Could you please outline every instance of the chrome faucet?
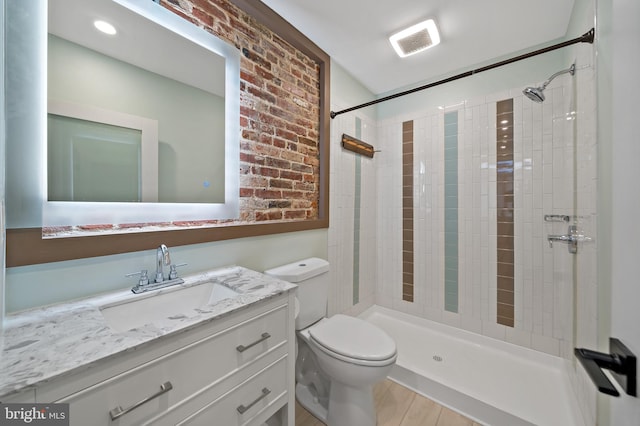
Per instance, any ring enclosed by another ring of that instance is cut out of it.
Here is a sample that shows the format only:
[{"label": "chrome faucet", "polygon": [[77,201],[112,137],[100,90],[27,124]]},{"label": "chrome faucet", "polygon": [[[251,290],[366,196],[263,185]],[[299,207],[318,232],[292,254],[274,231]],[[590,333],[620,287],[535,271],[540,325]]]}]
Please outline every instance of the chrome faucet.
[{"label": "chrome faucet", "polygon": [[157,266],[155,280],[156,283],[160,283],[164,281],[163,266],[164,265],[170,266],[171,262],[169,251],[165,244],[161,244],[157,249],[156,258],[156,262]]},{"label": "chrome faucet", "polygon": [[[176,268],[187,265],[186,263],[178,264],[171,264],[171,261],[169,251],[165,244],[161,244],[156,251],[156,272],[154,282],[149,281],[146,268],[139,272],[124,275],[128,277],[140,275],[138,284],[131,289],[133,293],[137,294],[148,291],[162,288],[178,284],[183,284],[184,280],[178,277]],[[165,265],[170,267],[166,279],[163,270]]]}]

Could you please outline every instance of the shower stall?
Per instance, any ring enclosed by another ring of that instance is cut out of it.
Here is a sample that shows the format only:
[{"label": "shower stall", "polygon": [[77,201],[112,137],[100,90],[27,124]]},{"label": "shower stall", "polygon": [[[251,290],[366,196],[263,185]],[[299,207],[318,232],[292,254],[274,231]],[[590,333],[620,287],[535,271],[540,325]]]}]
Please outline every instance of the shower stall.
[{"label": "shower stall", "polygon": [[[371,160],[332,146],[331,171],[332,191],[329,254],[333,277],[328,313],[345,312],[371,320],[394,336],[399,343],[398,368],[391,377],[475,419],[493,424],[595,424],[595,389],[573,356],[574,347],[596,347],[597,320],[596,261],[596,203],[595,76],[592,45],[580,44],[557,56],[556,73],[480,96],[453,98],[439,106],[416,108],[380,119],[369,111],[338,113],[332,123],[332,142],[346,133],[370,144],[378,151]],[[525,386],[532,378],[516,376],[519,370],[534,375],[543,365],[552,366],[556,384],[548,391]],[[470,390],[472,380],[461,380],[434,372],[448,362],[450,371],[491,371],[479,385],[483,391]],[[542,420],[531,413],[546,411],[540,396],[550,401],[565,401],[566,416]],[[482,362],[483,357],[445,356],[441,353],[471,353],[472,346],[485,354],[500,353],[505,362]],[[516,392],[530,404],[526,410],[508,403]],[[488,388],[500,388],[507,393],[482,400]],[[493,407],[507,415],[501,422],[484,410]],[[483,407],[475,412],[462,400],[468,396]],[[509,359],[517,359],[518,365],[531,368],[507,366]],[[507,374],[509,386],[501,386]],[[450,93],[465,90],[461,85]],[[442,384],[445,393],[435,391]]]}]

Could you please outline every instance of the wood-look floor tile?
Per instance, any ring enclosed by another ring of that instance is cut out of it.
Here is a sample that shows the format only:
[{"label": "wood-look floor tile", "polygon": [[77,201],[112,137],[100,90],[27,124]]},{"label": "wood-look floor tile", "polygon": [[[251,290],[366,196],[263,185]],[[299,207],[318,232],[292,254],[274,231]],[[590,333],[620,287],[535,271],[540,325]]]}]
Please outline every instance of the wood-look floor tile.
[{"label": "wood-look floor tile", "polygon": [[397,426],[401,424],[403,418],[414,399],[416,394],[410,390],[394,382],[391,382],[388,389],[377,408],[377,426]]},{"label": "wood-look floor tile", "polygon": [[438,419],[437,426],[473,426],[473,421],[454,411],[446,407],[442,407],[439,418]]},{"label": "wood-look floor tile", "polygon": [[295,426],[321,426],[324,424],[318,420],[296,401],[295,408]]},{"label": "wood-look floor tile", "polygon": [[386,380],[379,382],[375,385],[373,389],[375,406],[378,407],[382,400],[385,396],[392,382],[388,378]]},{"label": "wood-look floor tile", "polygon": [[[377,426],[481,426],[481,425],[406,388],[388,379],[374,385],[374,398],[377,415]],[[296,400],[295,415],[295,426],[325,426],[322,422],[309,413]]]},{"label": "wood-look floor tile", "polygon": [[409,407],[399,426],[437,426],[439,417],[442,409],[442,406],[421,395],[416,395],[412,403]]}]

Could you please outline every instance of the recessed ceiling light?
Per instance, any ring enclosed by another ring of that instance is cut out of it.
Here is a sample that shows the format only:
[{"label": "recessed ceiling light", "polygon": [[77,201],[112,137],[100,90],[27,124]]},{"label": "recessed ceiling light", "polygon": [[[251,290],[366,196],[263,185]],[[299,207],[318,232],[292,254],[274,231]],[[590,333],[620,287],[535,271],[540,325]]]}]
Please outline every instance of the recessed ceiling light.
[{"label": "recessed ceiling light", "polygon": [[401,57],[409,56],[420,52],[436,45],[440,43],[440,38],[437,28],[433,19],[429,19],[412,26],[393,35],[389,39],[397,54]]},{"label": "recessed ceiling light", "polygon": [[94,24],[95,28],[104,33],[110,35],[115,35],[117,32],[114,26],[106,21],[98,20],[94,22]]}]

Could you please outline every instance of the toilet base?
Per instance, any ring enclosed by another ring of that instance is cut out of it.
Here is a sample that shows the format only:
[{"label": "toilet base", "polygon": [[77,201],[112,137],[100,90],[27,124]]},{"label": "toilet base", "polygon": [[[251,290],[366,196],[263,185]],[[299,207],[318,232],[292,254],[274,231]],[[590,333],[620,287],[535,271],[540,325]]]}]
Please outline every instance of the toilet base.
[{"label": "toilet base", "polygon": [[323,423],[327,424],[327,407],[325,407],[320,403],[318,399],[311,391],[308,386],[297,383],[296,385],[295,392],[296,398],[299,404],[303,407],[315,417],[322,421]]},{"label": "toilet base", "polygon": [[372,386],[356,388],[345,385],[336,381],[332,381],[330,395],[327,419],[326,424],[329,426],[376,426],[376,414]]}]

